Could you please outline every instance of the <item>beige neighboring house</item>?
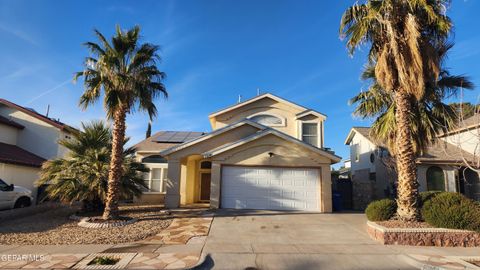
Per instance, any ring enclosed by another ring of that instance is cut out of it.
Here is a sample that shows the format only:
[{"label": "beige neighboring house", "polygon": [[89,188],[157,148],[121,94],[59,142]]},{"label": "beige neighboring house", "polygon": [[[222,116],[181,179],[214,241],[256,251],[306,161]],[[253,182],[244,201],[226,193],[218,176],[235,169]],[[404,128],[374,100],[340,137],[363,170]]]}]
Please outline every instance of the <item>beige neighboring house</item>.
[{"label": "beige neighboring house", "polygon": [[163,158],[167,160],[165,183],[165,205],[170,208],[201,202],[209,203],[212,208],[291,210],[332,212],[331,189],[331,164],[339,162],[341,158],[337,156],[331,151],[324,147],[324,129],[325,115],[271,94],[267,93],[228,107],[209,115],[210,123],[213,131],[185,141],[165,150],[160,150],[164,145],[144,141],[136,145],[149,144],[153,146],[137,149],[138,156],[149,166],[148,157]]},{"label": "beige neighboring house", "polygon": [[39,177],[40,167],[45,160],[58,157],[62,157],[66,154],[67,150],[56,142],[61,139],[70,138],[70,132],[73,128],[56,120],[52,119],[40,114],[32,109],[23,107],[4,99],[0,99],[0,178],[9,184],[19,185],[32,190],[32,196],[37,197],[37,189],[34,184]]},{"label": "beige neighboring house", "polygon": [[[462,157],[468,160],[474,160],[474,155],[459,144],[453,144],[451,136],[462,136],[463,130],[455,129],[439,137],[436,144],[429,146],[423,154],[417,158],[417,179],[419,183],[419,192],[426,191],[439,190],[455,192],[460,192],[473,199],[480,200],[480,184],[478,174],[464,166]],[[396,172],[392,170],[393,160],[388,151],[383,145],[376,143],[370,135],[370,127],[353,127],[348,134],[345,144],[350,146],[351,169],[353,189],[353,201],[355,209],[364,209],[369,202],[376,199],[394,196],[395,188]]]}]

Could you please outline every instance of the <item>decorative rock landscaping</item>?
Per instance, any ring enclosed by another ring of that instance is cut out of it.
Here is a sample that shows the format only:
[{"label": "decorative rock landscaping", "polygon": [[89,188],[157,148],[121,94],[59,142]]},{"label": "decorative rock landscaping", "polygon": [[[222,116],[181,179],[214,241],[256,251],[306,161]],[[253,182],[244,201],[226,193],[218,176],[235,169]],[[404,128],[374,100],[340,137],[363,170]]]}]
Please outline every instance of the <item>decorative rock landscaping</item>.
[{"label": "decorative rock landscaping", "polygon": [[376,223],[368,221],[367,224],[367,231],[371,238],[386,245],[401,245],[424,246],[453,247],[475,247],[480,246],[480,233],[470,231],[439,228],[387,228]]}]

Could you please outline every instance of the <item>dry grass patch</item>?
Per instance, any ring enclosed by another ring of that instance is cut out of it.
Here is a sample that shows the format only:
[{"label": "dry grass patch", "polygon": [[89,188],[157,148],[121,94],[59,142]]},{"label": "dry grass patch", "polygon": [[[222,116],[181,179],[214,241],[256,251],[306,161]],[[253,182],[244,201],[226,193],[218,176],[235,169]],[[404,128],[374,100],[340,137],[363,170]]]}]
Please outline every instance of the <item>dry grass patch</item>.
[{"label": "dry grass patch", "polygon": [[41,213],[30,216],[0,222],[0,244],[13,245],[49,245],[72,244],[113,244],[140,241],[157,234],[170,225],[172,218],[166,214],[161,212],[162,208],[158,206],[135,206],[128,205],[120,207],[120,215],[138,219],[135,223],[121,227],[101,229],[93,229],[80,227],[77,225],[78,221],[72,220],[68,217],[77,210],[69,207],[64,207]]}]

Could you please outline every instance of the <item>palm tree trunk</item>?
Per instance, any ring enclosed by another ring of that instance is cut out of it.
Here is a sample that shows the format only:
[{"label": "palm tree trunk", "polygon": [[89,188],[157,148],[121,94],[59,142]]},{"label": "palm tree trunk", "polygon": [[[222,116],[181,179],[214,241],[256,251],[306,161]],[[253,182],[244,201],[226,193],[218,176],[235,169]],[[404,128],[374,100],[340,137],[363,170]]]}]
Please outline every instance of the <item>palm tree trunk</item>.
[{"label": "palm tree trunk", "polygon": [[122,177],[123,171],[122,164],[123,166],[123,145],[125,138],[125,132],[126,110],[121,109],[114,113],[114,124],[112,138],[112,151],[108,179],[108,188],[104,211],[103,215],[103,219],[113,219],[118,217],[118,202],[120,191],[120,178]]},{"label": "palm tree trunk", "polygon": [[398,188],[397,192],[398,196],[397,201],[397,215],[399,219],[412,221],[418,220],[419,216],[418,201],[418,186],[415,159],[416,159],[413,147],[413,143],[411,129],[410,115],[412,111],[409,95],[403,91],[400,90],[395,93],[396,108],[395,117],[397,123],[396,150],[396,159],[398,175]]}]

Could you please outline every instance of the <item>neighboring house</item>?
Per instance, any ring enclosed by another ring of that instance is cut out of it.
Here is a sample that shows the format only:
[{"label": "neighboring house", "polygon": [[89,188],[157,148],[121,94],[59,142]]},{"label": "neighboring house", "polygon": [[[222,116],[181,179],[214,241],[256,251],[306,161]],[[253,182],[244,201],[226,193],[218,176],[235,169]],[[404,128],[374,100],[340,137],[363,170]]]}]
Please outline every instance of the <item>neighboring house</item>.
[{"label": "neighboring house", "polygon": [[331,190],[330,165],[340,161],[340,157],[324,148],[324,124],[326,116],[318,112],[296,104],[271,94],[267,93],[210,114],[209,118],[213,131],[206,134],[193,133],[193,137],[202,135],[161,151],[170,141],[155,139],[156,134],[137,145],[137,153],[146,165],[152,164],[144,158],[166,158],[168,163],[168,172],[165,189],[165,205],[170,208],[201,202],[208,202],[211,208],[297,210],[331,212]]},{"label": "neighboring house", "polygon": [[36,112],[32,109],[23,107],[3,99],[0,99],[0,178],[10,184],[22,186],[31,190],[33,196],[37,196],[37,189],[34,185],[35,181],[39,178],[40,167],[45,160],[58,157],[63,157],[67,151],[65,148],[57,143],[60,139],[70,138],[70,132],[73,128],[58,121],[47,117]]},{"label": "neighboring house", "polygon": [[[375,142],[370,135],[370,128],[366,127],[354,127],[350,131],[344,144],[351,146],[350,147],[351,170],[353,186],[353,200],[355,209],[363,209],[370,201],[381,198],[395,196],[395,182],[397,177],[394,168],[394,161],[386,148],[382,145]],[[471,161],[474,158],[472,154],[465,150],[444,140],[438,140],[435,144],[428,147],[421,156],[417,158],[417,179],[419,183],[419,191],[444,190],[444,191],[461,192],[473,199],[480,200],[480,184],[478,180],[478,175],[463,165],[462,156]]]}]

